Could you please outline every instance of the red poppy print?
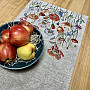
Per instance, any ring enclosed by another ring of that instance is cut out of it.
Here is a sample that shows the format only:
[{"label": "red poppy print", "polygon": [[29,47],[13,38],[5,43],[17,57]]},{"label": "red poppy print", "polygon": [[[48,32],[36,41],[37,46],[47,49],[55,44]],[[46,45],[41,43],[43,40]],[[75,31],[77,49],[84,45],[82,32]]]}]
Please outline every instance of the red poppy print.
[{"label": "red poppy print", "polygon": [[48,49],[47,52],[49,55],[54,57],[58,60],[60,60],[62,55],[63,58],[64,56],[64,55],[60,49],[59,51],[57,44],[55,44],[55,45],[50,48],[52,49]]},{"label": "red poppy print", "polygon": [[46,15],[42,12],[38,14],[41,16],[45,16]]},{"label": "red poppy print", "polygon": [[65,26],[65,27],[69,27],[70,29],[71,25],[71,24],[67,22],[65,22],[61,24]]},{"label": "red poppy print", "polygon": [[46,17],[43,17],[43,19],[48,19],[47,15]]},{"label": "red poppy print", "polygon": [[59,34],[63,33],[64,30],[63,29],[60,25],[57,29],[57,31]]},{"label": "red poppy print", "polygon": [[72,39],[70,40],[74,43],[78,43],[79,42],[75,39]]},{"label": "red poppy print", "polygon": [[32,14],[30,14],[29,17],[30,18],[34,20],[38,19],[38,15]]},{"label": "red poppy print", "polygon": [[52,29],[55,29],[55,25],[53,24],[51,25]]},{"label": "red poppy print", "polygon": [[54,14],[49,14],[49,18],[54,21],[59,21],[60,20],[58,15]]},{"label": "red poppy print", "polygon": [[43,13],[49,13],[49,10],[47,9],[43,9]]}]

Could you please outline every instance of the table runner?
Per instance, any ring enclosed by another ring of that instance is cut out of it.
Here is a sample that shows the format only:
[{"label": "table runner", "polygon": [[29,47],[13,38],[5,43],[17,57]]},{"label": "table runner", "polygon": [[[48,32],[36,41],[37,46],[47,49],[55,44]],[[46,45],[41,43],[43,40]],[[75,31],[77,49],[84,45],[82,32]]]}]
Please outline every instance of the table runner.
[{"label": "table runner", "polygon": [[85,29],[88,17],[84,15],[78,14],[73,12],[56,6],[45,2],[40,0],[31,0],[24,9],[17,17],[15,20],[16,21],[21,21],[25,20],[31,23],[36,27],[37,27],[42,34],[44,39],[44,51],[41,57],[37,63],[29,68],[21,71],[11,71],[0,68],[0,89],[3,90],[68,90],[70,83],[72,75],[77,58],[81,43]]}]

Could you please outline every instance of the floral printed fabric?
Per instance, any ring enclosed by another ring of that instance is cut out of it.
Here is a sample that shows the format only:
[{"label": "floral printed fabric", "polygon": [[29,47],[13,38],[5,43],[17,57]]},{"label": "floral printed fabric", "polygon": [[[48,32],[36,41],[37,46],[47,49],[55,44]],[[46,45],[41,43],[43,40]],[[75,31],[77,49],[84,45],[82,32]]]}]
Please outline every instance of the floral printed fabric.
[{"label": "floral printed fabric", "polygon": [[[84,15],[77,14],[75,13],[61,8],[47,3],[41,1],[33,0],[30,4],[27,11],[25,11],[24,15],[23,13],[23,17],[20,18],[20,21],[24,21],[22,20],[28,21],[34,25],[36,27],[42,32],[44,32],[44,34],[47,38],[48,42],[48,44],[56,45],[60,48],[63,48],[67,50],[70,48],[74,48],[74,49],[78,46],[79,40],[78,36],[80,35],[78,34],[82,32],[82,27],[85,23],[83,16]],[[60,60],[61,58],[61,53],[59,54],[59,52],[55,50],[58,53],[53,53],[53,52],[51,49],[52,53],[51,55],[50,52],[49,53],[47,49],[48,54],[51,56],[55,56],[57,54],[60,58],[57,59]],[[64,53],[63,50],[60,52]]]},{"label": "floral printed fabric", "polygon": [[[52,85],[48,83],[50,82],[48,81],[45,82],[47,87],[50,85],[50,88],[52,87],[53,88],[52,90],[67,90],[68,89],[71,78],[75,63],[77,58],[81,43],[82,39],[85,29],[88,17],[83,15],[79,14],[73,12],[56,6],[42,1],[40,0],[31,0],[25,8],[15,20],[19,20],[21,21],[25,20],[33,24],[42,34],[44,38],[45,43],[43,56],[42,57],[41,63],[41,68],[40,67],[40,66],[36,67],[40,70],[35,72],[42,72],[41,69],[45,70],[45,68],[48,72],[49,76],[50,76],[50,72],[52,72],[54,76],[56,75],[59,81],[58,83],[58,81],[54,83],[55,80],[53,79],[56,77],[53,78]],[[43,75],[47,75],[45,74],[47,73],[43,72]],[[54,85],[58,87],[55,87],[53,85],[53,83],[56,84]],[[43,76],[41,75],[40,77],[42,78]],[[56,74],[59,73],[59,76]],[[59,83],[59,86],[57,86],[58,84]],[[42,90],[47,90],[46,89],[44,89]],[[50,90],[52,89],[47,89],[48,90]],[[52,79],[50,77],[48,78]],[[44,78],[46,79],[45,76]],[[50,71],[51,69],[52,71]],[[39,83],[41,83],[40,81]]]}]

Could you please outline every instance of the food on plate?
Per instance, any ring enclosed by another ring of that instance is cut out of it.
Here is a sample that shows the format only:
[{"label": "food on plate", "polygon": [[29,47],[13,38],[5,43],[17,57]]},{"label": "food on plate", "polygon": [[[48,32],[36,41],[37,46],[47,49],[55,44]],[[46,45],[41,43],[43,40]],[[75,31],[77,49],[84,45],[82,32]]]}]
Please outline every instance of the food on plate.
[{"label": "food on plate", "polygon": [[5,42],[9,43],[9,29],[5,30],[4,29],[1,33],[1,43]]},{"label": "food on plate", "polygon": [[16,56],[16,48],[9,43],[1,43],[0,46],[0,60],[7,63],[11,61],[13,61]]},{"label": "food on plate", "polygon": [[20,25],[15,25],[11,27],[10,30],[10,34],[9,35],[10,39],[10,43],[15,46],[21,46],[27,44],[29,41],[29,33],[25,28]]},{"label": "food on plate", "polygon": [[21,21],[23,22],[19,22],[18,25],[20,25],[27,29],[29,31],[30,35],[32,35],[34,31],[33,25],[30,23],[26,21]]},{"label": "food on plate", "polygon": [[36,45],[40,43],[41,39],[41,35],[38,35],[38,34],[34,32],[34,27],[29,22],[25,21],[22,21],[20,22],[16,25],[11,26],[11,23],[9,28],[8,26],[8,29],[1,31],[0,44],[0,61],[1,61],[8,64],[9,65],[13,65],[18,62],[20,61],[24,61],[22,60],[27,61],[31,60],[35,57],[36,53],[36,47],[37,49]]},{"label": "food on plate", "polygon": [[22,59],[25,60],[30,60],[34,58],[35,57],[35,53],[36,49],[35,45],[31,43],[28,43],[28,44],[17,48],[17,56]]}]

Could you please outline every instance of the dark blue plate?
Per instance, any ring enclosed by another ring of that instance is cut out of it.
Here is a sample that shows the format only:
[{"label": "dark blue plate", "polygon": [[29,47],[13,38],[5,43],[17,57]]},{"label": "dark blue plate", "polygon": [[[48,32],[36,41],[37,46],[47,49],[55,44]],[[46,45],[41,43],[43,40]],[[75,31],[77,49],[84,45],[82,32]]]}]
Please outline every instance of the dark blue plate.
[{"label": "dark blue plate", "polygon": [[[36,48],[40,48],[37,50],[36,51],[35,58],[29,61],[23,61],[23,60],[19,62],[19,61],[16,63],[12,65],[11,64],[7,64],[1,61],[0,62],[0,66],[4,67],[5,68],[14,70],[23,69],[28,67],[32,65],[39,60],[39,59],[43,52],[44,46],[44,42],[42,34],[38,31],[38,29],[34,27],[34,33],[38,35],[40,35],[40,37],[41,41],[37,44],[36,43]],[[15,22],[10,22],[5,24],[1,26],[0,27],[0,37],[1,35],[1,31],[6,30],[4,29],[9,29],[10,27],[11,26],[16,25],[20,22],[18,21],[13,21]]]}]

